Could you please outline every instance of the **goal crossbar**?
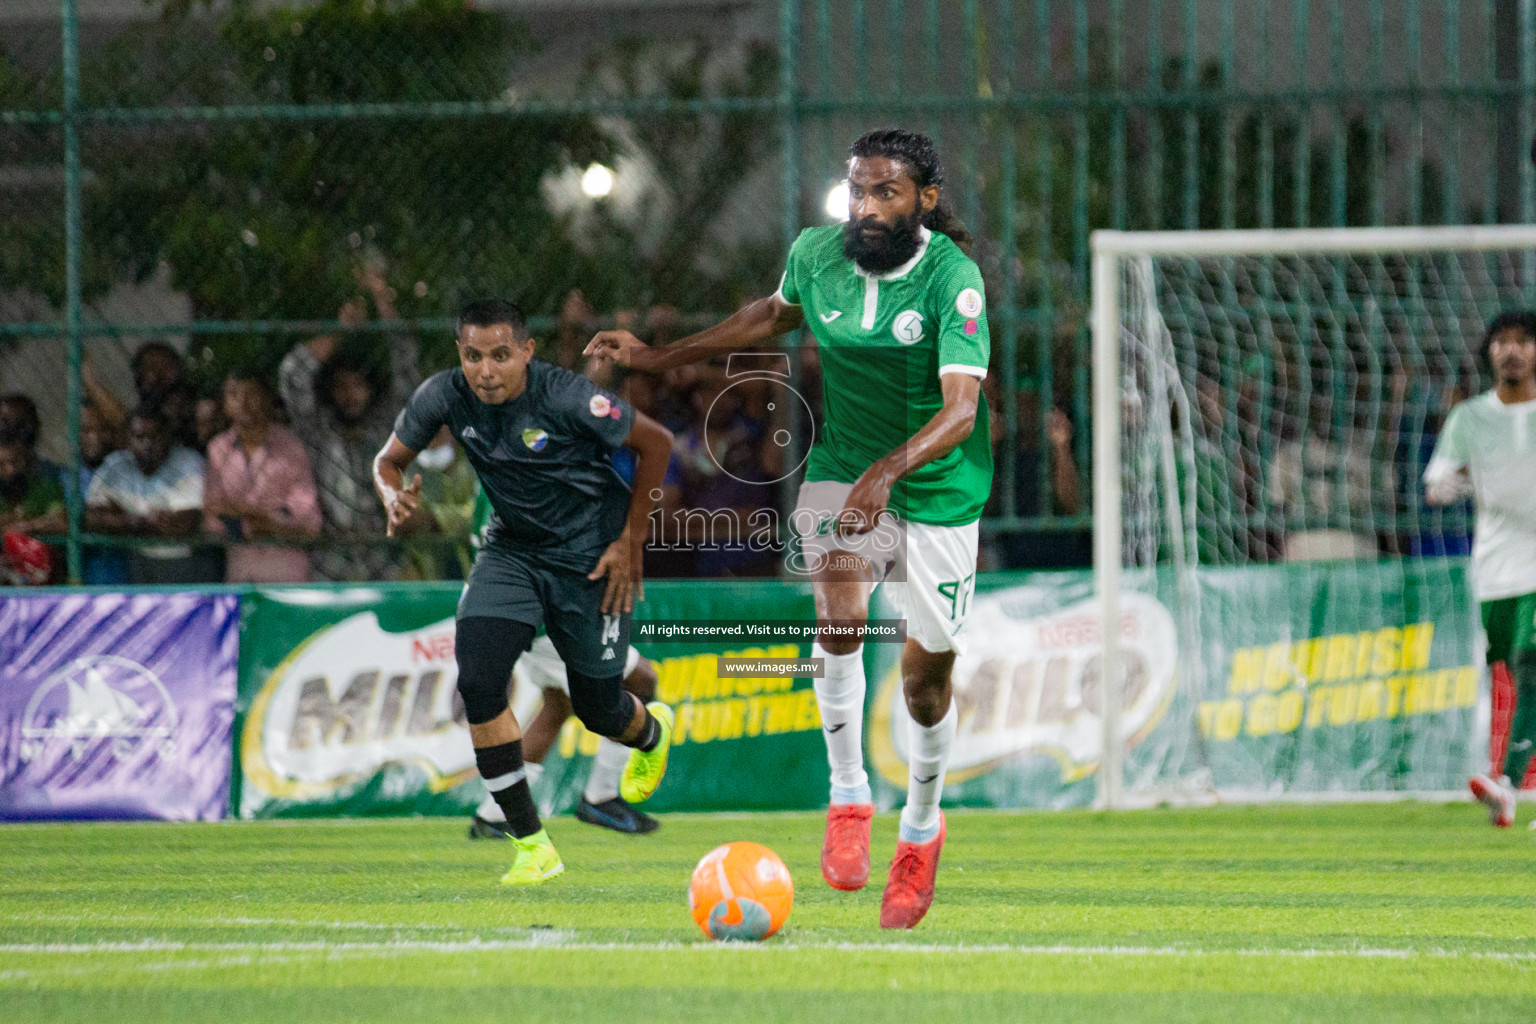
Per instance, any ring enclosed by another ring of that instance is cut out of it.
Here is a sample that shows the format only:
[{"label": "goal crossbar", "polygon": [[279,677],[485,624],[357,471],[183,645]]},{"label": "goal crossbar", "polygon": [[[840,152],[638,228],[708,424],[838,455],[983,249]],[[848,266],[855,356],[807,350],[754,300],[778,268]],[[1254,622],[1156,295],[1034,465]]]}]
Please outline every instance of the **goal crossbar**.
[{"label": "goal crossbar", "polygon": [[1414,227],[1206,231],[1165,231],[1131,232],[1099,229],[1090,235],[1093,255],[1116,256],[1148,255],[1197,257],[1219,256],[1301,255],[1384,252],[1403,253],[1455,250],[1466,251],[1516,250],[1536,247],[1536,225]]}]

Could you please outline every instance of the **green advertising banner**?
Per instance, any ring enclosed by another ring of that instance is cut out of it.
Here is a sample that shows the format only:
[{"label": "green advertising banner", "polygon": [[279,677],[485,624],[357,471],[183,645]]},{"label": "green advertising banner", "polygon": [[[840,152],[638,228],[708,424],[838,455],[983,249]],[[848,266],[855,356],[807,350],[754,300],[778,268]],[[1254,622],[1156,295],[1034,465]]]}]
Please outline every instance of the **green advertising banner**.
[{"label": "green advertising banner", "polygon": [[[1451,560],[1286,565],[1204,570],[1181,586],[1170,572],[1131,573],[1122,599],[1121,646],[1126,662],[1120,722],[1124,745],[1127,802],[1212,798],[1258,800],[1311,795],[1461,791],[1479,745],[1474,724],[1481,687],[1480,638],[1463,562]],[[1092,802],[1102,749],[1098,660],[1099,623],[1091,572],[980,576],[971,612],[970,649],[956,661],[953,679],[960,720],[945,791],[946,803],[995,807],[1080,807]],[[908,722],[894,649],[870,645],[867,749],[878,802],[888,808],[904,800]],[[876,614],[896,614],[877,590]]]},{"label": "green advertising banner", "polygon": [[[234,807],[241,817],[395,814],[468,814],[483,795],[455,682],[453,615],[460,589],[456,584],[274,588],[250,594],[243,602]],[[656,620],[814,620],[809,586],[766,581],[714,583],[650,583],[631,630],[637,648],[657,666],[659,697],[675,709],[677,721],[668,777],[646,808],[656,810],[785,809],[817,806],[827,799],[826,762],[814,692],[809,679],[718,677],[716,659],[722,656],[787,658],[809,655],[810,642],[754,644],[748,638],[694,642],[648,638],[645,624]],[[546,813],[561,813],[578,801],[598,739],[572,718],[548,758],[534,795]],[[531,715],[538,697],[514,693],[514,705]]]},{"label": "green advertising banner", "polygon": [[[736,620],[746,622],[794,620],[815,622],[809,584],[764,580],[649,583],[631,627],[632,643],[657,666],[659,698],[674,708],[677,723],[666,778],[645,810],[706,810],[799,809],[825,806],[828,794],[828,768],[813,686],[811,679],[720,677],[716,664],[719,657],[790,658],[810,656],[811,642],[752,643],[745,635],[741,640],[688,642],[649,635],[646,623]],[[595,752],[597,739],[573,719],[568,722],[547,762],[539,793],[542,805],[556,812],[575,805],[585,781],[587,756]]]},{"label": "green advertising banner", "polygon": [[[1463,562],[1429,560],[1209,569],[1181,582],[1168,572],[1130,573],[1119,633],[1126,663],[1121,717],[1128,801],[1458,791],[1479,748],[1474,722],[1482,687],[1478,629]],[[452,630],[458,585],[271,588],[243,600],[235,808],[242,817],[347,814],[467,814],[483,796],[457,692]],[[754,642],[746,625],[739,636],[693,641],[665,635],[663,623],[812,621],[809,585],[765,580],[649,584],[632,626],[632,642],[658,669],[658,696],[675,709],[677,724],[668,775],[648,810],[808,809],[826,804],[828,787],[825,753],[811,679],[721,677],[717,658],[807,658],[811,642]],[[997,807],[1068,807],[1092,802],[1102,748],[1099,708],[1098,617],[1090,572],[982,576],[971,608],[970,647],[953,668],[959,725],[945,796],[952,804]],[[868,715],[865,744],[878,803],[891,808],[905,799],[908,718],[901,692],[898,644],[867,643]],[[549,755],[534,793],[545,813],[563,813],[579,799],[598,740],[572,718]],[[873,617],[900,617],[882,588],[876,592]],[[516,693],[513,705],[529,715],[538,696]]]},{"label": "green advertising banner", "polygon": [[285,587],[258,591],[243,598],[236,734],[234,809],[243,818],[308,815],[431,814],[468,813],[483,795],[456,687],[453,619],[460,585],[403,584],[348,587]]}]

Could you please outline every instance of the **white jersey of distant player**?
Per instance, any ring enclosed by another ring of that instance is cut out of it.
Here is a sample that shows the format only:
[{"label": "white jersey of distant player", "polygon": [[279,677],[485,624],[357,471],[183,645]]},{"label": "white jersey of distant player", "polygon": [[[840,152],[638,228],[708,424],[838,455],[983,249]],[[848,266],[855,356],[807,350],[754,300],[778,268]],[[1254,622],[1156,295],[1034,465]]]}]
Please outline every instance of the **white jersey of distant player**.
[{"label": "white jersey of distant player", "polygon": [[1448,417],[1423,478],[1429,493],[1442,499],[1466,496],[1459,470],[1468,469],[1477,515],[1473,551],[1473,582],[1478,601],[1489,601],[1536,592],[1536,400],[1506,405],[1491,391],[1458,404]]},{"label": "white jersey of distant player", "polygon": [[[565,666],[548,634],[541,634],[535,638],[529,650],[516,661],[513,671],[514,689],[512,700],[512,708],[517,721],[526,726],[536,713],[545,689],[557,689],[569,696],[568,678]],[[641,656],[635,646],[630,645],[622,675],[627,677],[639,663]]]}]

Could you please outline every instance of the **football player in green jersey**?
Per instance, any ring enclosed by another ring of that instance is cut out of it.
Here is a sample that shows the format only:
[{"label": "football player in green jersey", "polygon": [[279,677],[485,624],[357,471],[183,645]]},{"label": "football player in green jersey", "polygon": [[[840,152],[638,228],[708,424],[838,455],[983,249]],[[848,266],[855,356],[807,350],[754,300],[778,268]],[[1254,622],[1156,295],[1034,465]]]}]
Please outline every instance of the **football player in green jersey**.
[{"label": "football player in green jersey", "polygon": [[1472,556],[1472,577],[1487,637],[1487,664],[1505,663],[1515,683],[1516,700],[1501,776],[1478,772],[1468,782],[1473,795],[1488,807],[1493,825],[1508,828],[1514,823],[1517,793],[1536,752],[1536,512],[1531,499],[1531,475],[1536,466],[1536,312],[1501,313],[1488,325],[1482,354],[1498,380],[1493,390],[1456,404],[1441,431],[1424,474],[1428,503],[1443,506],[1472,495],[1477,515]]},{"label": "football player in green jersey", "polygon": [[908,711],[909,791],[881,909],[882,927],[913,927],[929,909],[946,828],[938,805],[956,722],[950,679],[955,656],[966,648],[965,624],[975,580],[979,518],[991,486],[992,467],[982,382],[987,372],[990,350],[982,275],[960,246],[971,241],[941,200],[942,166],[932,141],[919,133],[887,128],[861,136],[849,150],[849,221],[803,231],[790,251],[780,288],[711,329],[653,350],[625,331],[600,331],[585,350],[652,373],[768,342],[776,336],[808,327],[815,336],[823,373],[824,427],[812,445],[792,524],[801,539],[800,568],[812,577],[820,638],[812,653],[825,661],[825,677],[814,680],[831,767],[831,797],[822,860],[824,878],[836,889],[855,890],[867,883],[872,799],[863,760],[862,723],[865,695],[861,642],[828,628],[866,621],[872,587],[886,581],[908,625],[900,667]]}]

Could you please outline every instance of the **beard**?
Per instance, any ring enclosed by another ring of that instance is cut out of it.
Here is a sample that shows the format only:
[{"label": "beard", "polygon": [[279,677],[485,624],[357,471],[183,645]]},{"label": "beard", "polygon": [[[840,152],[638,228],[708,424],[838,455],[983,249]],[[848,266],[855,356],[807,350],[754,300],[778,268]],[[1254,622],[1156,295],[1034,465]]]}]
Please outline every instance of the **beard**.
[{"label": "beard", "polygon": [[1502,385],[1514,388],[1523,384],[1528,375],[1526,366],[1518,359],[1506,359],[1497,366],[1497,374]]},{"label": "beard", "polygon": [[[884,274],[899,267],[916,255],[920,242],[921,215],[915,204],[911,215],[897,219],[892,225],[881,225],[872,217],[847,221],[844,227],[844,256],[857,262],[860,268],[871,274]],[[867,228],[878,232],[871,237],[864,233]]]}]

